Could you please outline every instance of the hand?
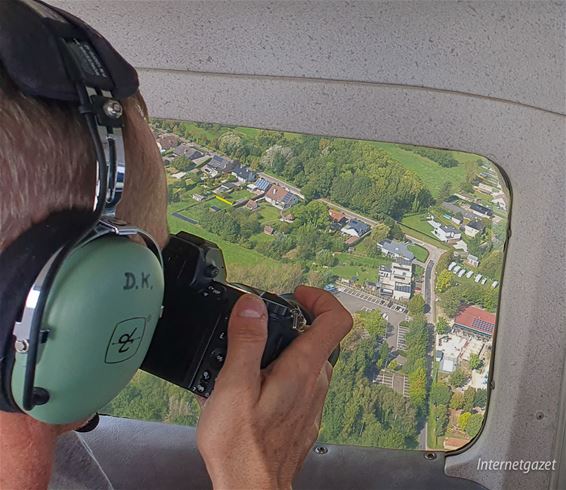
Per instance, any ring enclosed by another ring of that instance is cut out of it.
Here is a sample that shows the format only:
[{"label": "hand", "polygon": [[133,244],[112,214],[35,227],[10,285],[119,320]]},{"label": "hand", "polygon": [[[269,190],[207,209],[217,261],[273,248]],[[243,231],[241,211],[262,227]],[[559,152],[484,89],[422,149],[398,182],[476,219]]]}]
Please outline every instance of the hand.
[{"label": "hand", "polygon": [[345,308],[330,294],[318,289],[302,286],[295,291],[296,298],[315,318],[311,328],[294,340],[272,364],[262,371],[260,364],[267,337],[267,313],[263,301],[254,295],[244,295],[235,305],[228,327],[228,349],[225,364],[217,379],[213,393],[203,406],[197,430],[197,442],[215,489],[290,489],[293,480],[318,435],[324,400],[328,389],[332,368],[327,360],[340,341],[351,330],[352,318]]}]

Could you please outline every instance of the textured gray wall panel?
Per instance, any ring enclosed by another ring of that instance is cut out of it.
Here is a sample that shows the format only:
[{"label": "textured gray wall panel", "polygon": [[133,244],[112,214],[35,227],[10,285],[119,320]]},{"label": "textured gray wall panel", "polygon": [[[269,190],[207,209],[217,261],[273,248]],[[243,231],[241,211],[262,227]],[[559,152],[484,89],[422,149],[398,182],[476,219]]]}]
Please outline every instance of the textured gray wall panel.
[{"label": "textured gray wall panel", "polygon": [[78,13],[114,42],[135,66],[206,72],[351,80],[419,86],[466,92],[512,100],[565,113],[564,85],[566,81],[563,67],[565,34],[561,16],[564,6],[549,1],[511,2],[395,1],[391,2],[301,1],[154,1],[122,1],[106,0],[85,2],[66,0],[55,3]]}]

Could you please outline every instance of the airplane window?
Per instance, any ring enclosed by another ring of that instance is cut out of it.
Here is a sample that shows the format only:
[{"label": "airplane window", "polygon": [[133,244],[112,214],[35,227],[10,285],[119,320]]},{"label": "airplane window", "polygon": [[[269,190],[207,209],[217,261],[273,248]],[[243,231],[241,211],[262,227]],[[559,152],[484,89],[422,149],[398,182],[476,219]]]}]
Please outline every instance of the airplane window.
[{"label": "airplane window", "polygon": [[[377,447],[450,450],[462,447],[478,434],[487,408],[492,350],[508,226],[510,193],[496,166],[484,157],[468,153],[388,143],[299,134],[202,123],[155,120],[151,123],[162,153],[168,182],[170,232],[185,230],[217,243],[224,251],[230,281],[245,283],[278,293],[290,292],[301,282],[320,287],[335,295],[355,317],[354,329],[342,344],[341,358],[335,367],[320,433],[321,442]],[[198,418],[198,406],[192,394],[140,371],[126,389],[106,407],[106,412],[125,417],[194,425]]]}]

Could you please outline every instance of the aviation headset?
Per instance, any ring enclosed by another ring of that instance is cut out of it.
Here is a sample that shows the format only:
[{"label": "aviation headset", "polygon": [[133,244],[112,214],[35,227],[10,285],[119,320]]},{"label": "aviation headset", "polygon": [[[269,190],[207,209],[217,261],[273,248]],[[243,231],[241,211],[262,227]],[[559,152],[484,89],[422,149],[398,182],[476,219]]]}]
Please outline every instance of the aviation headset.
[{"label": "aviation headset", "polygon": [[[69,423],[87,418],[111,400],[130,380],[144,359],[160,315],[164,288],[162,261],[159,247],[147,232],[115,219],[115,209],[122,195],[127,169],[122,135],[123,119],[120,100],[134,94],[139,86],[136,72],[97,32],[72,15],[36,0],[0,0],[0,61],[21,92],[29,96],[74,103],[86,122],[95,149],[97,168],[94,209],[90,211],[72,209],[54,213],[21,234],[0,255],[0,411],[25,412],[39,420],[50,423]],[[145,245],[129,240],[134,235],[143,237]]]}]

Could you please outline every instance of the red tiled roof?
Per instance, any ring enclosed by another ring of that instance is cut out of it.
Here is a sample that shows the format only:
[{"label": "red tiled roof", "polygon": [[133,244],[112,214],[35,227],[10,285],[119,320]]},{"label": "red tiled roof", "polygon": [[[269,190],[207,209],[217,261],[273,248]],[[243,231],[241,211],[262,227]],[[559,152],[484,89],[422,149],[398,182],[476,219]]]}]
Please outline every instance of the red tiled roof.
[{"label": "red tiled roof", "polygon": [[283,201],[284,197],[288,194],[288,190],[278,185],[274,184],[270,188],[267,193],[267,197],[274,200],[274,201],[279,202]]},{"label": "red tiled roof", "polygon": [[462,310],[455,319],[455,324],[463,326],[481,333],[493,334],[496,322],[496,317],[495,315],[475,306],[469,306]]},{"label": "red tiled roof", "polygon": [[339,222],[346,218],[346,216],[343,212],[335,210],[330,209],[329,212],[330,217],[333,221],[338,222]]}]

